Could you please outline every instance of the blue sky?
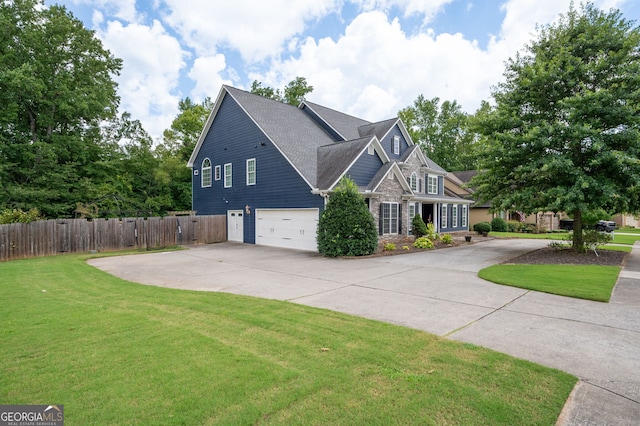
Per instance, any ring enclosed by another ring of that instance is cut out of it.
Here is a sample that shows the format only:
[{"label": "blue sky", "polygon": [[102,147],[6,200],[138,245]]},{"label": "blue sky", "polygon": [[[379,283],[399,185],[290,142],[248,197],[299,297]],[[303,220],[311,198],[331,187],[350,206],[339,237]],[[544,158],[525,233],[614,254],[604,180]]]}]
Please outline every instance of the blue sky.
[{"label": "blue sky", "polygon": [[[253,79],[278,89],[297,76],[304,76],[314,88],[308,100],[373,121],[394,117],[398,110],[410,105],[421,94],[428,98],[438,97],[442,100],[457,100],[467,112],[474,112],[482,100],[489,100],[491,88],[501,80],[505,61],[532,39],[536,24],[550,23],[569,8],[569,0],[207,0],[46,0],[46,4],[63,4],[102,40],[106,48],[124,61],[122,73],[118,78],[121,110],[130,112],[154,138],[159,138],[177,114],[178,101],[188,96],[199,102],[207,96],[215,99],[223,83],[248,90]],[[593,3],[604,9],[619,8],[626,18],[640,22],[640,3],[636,0],[598,0]]]}]

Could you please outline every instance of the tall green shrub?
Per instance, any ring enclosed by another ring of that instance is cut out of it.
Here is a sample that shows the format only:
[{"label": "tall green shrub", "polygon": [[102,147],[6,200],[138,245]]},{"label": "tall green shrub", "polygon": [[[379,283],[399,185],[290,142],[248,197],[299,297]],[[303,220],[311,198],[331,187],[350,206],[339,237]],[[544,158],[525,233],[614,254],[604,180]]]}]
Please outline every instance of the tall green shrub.
[{"label": "tall green shrub", "polygon": [[508,231],[508,227],[507,222],[503,219],[499,217],[496,217],[492,219],[491,224],[491,230],[498,232],[506,232]]},{"label": "tall green shrub", "polygon": [[413,235],[417,238],[421,237],[427,234],[427,226],[422,218],[419,214],[417,214],[413,217],[412,221],[412,225],[411,231]]},{"label": "tall green shrub", "polygon": [[317,237],[318,249],[321,254],[332,257],[343,256],[359,256],[371,254],[377,249],[378,239],[375,221],[358,189],[357,185],[350,179],[345,177],[341,181],[334,192],[330,196],[318,223]]}]

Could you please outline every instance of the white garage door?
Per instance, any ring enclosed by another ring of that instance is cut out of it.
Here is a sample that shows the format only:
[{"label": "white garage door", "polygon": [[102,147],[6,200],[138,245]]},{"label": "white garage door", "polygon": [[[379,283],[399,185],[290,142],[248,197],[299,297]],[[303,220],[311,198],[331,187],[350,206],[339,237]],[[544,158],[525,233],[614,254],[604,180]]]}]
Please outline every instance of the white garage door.
[{"label": "white garage door", "polygon": [[318,223],[319,213],[319,209],[256,209],[256,244],[296,249],[317,251],[316,232]]}]

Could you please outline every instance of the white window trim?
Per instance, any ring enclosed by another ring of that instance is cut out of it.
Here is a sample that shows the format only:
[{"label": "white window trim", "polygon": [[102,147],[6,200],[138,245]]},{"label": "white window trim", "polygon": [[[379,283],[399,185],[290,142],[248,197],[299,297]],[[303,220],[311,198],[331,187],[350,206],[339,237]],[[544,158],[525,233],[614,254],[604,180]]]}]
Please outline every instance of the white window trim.
[{"label": "white window trim", "polygon": [[[384,202],[381,204],[390,206],[389,211],[388,225],[388,229],[385,229],[384,206],[382,212],[383,216],[382,221],[382,233],[388,235],[397,235],[399,227],[399,203],[395,202]],[[392,229],[392,222],[394,218],[392,212],[395,212],[395,229]]]},{"label": "white window trim", "polygon": [[448,205],[446,204],[442,204],[441,207],[441,216],[440,220],[442,229],[446,229],[448,226],[447,220],[448,210]]},{"label": "white window trim", "polygon": [[[251,185],[255,185],[257,180],[256,171],[256,158],[246,159],[246,185],[251,186]],[[250,166],[251,162],[253,165],[253,172],[251,172],[250,171]],[[251,173],[253,174],[253,180],[250,179],[251,175]]]},{"label": "white window trim", "polygon": [[418,190],[418,178],[416,173],[414,172],[413,172],[410,177],[410,186],[412,190],[412,191],[417,192]]},{"label": "white window trim", "polygon": [[458,205],[453,205],[452,208],[452,228],[457,228],[458,226]]},{"label": "white window trim", "polygon": [[217,181],[221,180],[221,167],[220,165],[216,165],[215,168],[214,177],[215,181]]},{"label": "white window trim", "polygon": [[412,226],[412,222],[413,218],[417,215],[418,207],[417,203],[408,203],[408,224],[406,229],[410,231],[408,232],[411,233]]},{"label": "white window trim", "polygon": [[[212,179],[211,172],[212,174],[211,160],[208,158],[204,158],[202,164],[201,183],[201,187],[205,188],[206,187],[211,187],[212,183]],[[205,162],[208,162],[208,166],[205,166]],[[205,182],[206,179],[209,182]]]},{"label": "white window trim", "polygon": [[[437,176],[433,176],[429,175],[427,177],[427,193],[430,194],[437,194],[438,192],[438,180]],[[436,183],[434,184],[436,185],[432,185],[432,182]],[[436,189],[434,191],[433,187],[434,188]]]},{"label": "white window trim", "polygon": [[400,153],[400,140],[399,136],[394,136],[393,141],[393,152],[395,155],[399,155]]},{"label": "white window trim", "polygon": [[468,207],[467,205],[463,205],[462,208],[462,221],[461,226],[464,228],[468,227],[467,226],[467,221]]},{"label": "white window trim", "polygon": [[[224,166],[224,188],[231,188],[232,186],[232,163],[226,163]],[[228,167],[229,172],[227,175],[227,165]]]}]

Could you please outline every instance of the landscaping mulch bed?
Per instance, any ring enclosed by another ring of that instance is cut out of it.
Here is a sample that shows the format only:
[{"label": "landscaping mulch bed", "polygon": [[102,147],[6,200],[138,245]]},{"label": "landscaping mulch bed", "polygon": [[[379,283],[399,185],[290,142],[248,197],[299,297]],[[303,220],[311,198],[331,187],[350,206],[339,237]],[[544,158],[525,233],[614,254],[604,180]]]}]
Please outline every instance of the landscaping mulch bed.
[{"label": "landscaping mulch bed", "polygon": [[598,256],[592,250],[585,253],[577,253],[568,249],[559,249],[548,247],[536,250],[511,259],[503,263],[512,264],[568,264],[589,265],[618,266],[622,265],[628,253],[619,251],[607,250],[598,250]]}]

